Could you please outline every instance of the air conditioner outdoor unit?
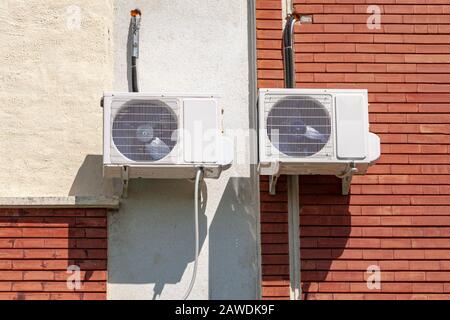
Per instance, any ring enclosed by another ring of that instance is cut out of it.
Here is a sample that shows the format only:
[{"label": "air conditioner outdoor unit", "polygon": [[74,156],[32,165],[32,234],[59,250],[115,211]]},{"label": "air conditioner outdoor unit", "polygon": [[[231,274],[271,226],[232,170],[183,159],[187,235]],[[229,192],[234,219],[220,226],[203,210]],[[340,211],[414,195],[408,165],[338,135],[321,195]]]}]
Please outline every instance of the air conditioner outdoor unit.
[{"label": "air conditioner outdoor unit", "polygon": [[273,194],[277,178],[280,174],[293,175],[337,175],[343,179],[343,193],[347,195],[353,174],[365,174],[370,166],[380,157],[380,140],[378,136],[369,132],[368,107],[368,90],[297,89],[261,89],[259,93],[259,120],[261,129],[259,134],[260,152],[260,166],[261,174],[271,176],[271,192]]},{"label": "air conditioner outdoor unit", "polygon": [[229,168],[233,160],[233,143],[224,136],[222,126],[222,110],[219,106],[219,98],[213,95],[199,94],[163,94],[141,93],[106,93],[103,98],[104,116],[104,176],[111,178],[121,178],[125,180],[133,178],[171,178],[175,179],[186,178],[195,178],[198,167],[203,167],[205,178],[218,178],[222,171]]}]

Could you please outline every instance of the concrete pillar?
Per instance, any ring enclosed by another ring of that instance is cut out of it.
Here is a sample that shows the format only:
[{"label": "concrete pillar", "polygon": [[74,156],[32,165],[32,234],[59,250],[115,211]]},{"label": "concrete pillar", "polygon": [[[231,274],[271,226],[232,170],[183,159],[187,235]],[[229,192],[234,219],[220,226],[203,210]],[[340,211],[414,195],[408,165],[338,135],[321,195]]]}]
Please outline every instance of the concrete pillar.
[{"label": "concrete pillar", "polygon": [[[206,201],[200,217],[201,252],[197,281],[190,299],[257,299],[260,295],[259,216],[259,191],[256,167],[250,161],[256,151],[256,143],[248,135],[249,127],[254,124],[255,109],[254,92],[255,87],[253,39],[255,27],[253,23],[253,1],[233,0],[224,1],[216,0],[154,0],[130,1],[120,0],[115,3],[114,41],[115,63],[115,81],[114,90],[127,91],[127,35],[129,27],[129,11],[137,7],[142,10],[140,65],[140,91],[161,92],[216,92],[223,96],[222,104],[225,111],[224,125],[237,140],[237,163],[218,180],[207,180],[203,191]],[[194,208],[193,204],[194,186],[192,182],[180,180],[137,180],[131,182],[128,197],[118,212],[111,213],[109,218],[108,295],[109,299],[180,299],[188,285],[192,274],[194,254]]]}]

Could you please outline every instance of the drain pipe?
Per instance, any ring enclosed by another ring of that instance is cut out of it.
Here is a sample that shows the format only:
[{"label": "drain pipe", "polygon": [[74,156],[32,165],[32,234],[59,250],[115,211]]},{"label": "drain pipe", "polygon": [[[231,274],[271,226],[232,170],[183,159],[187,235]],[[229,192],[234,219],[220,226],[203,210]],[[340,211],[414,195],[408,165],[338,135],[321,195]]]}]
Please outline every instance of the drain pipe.
[{"label": "drain pipe", "polygon": [[131,34],[132,38],[131,49],[131,72],[132,92],[139,92],[138,77],[137,63],[139,56],[139,35],[141,19],[141,12],[139,9],[135,9],[130,12],[131,16]]},{"label": "drain pipe", "polygon": [[[301,300],[301,279],[300,274],[301,272],[299,226],[299,216],[300,212],[299,207],[299,176],[288,175],[287,179],[288,195],[288,218],[289,240],[289,256],[290,278],[290,291],[291,300]],[[289,14],[286,23],[283,33],[283,48],[284,64],[285,86],[287,88],[296,88],[296,83],[295,61],[294,40],[294,30],[295,24],[299,19],[298,14]]]}]

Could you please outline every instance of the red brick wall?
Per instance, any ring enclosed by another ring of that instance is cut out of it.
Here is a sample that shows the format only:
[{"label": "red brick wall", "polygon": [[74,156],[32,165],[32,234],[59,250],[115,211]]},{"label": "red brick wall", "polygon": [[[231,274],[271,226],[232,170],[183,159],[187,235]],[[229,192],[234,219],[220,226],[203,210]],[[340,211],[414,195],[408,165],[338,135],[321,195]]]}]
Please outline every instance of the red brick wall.
[{"label": "red brick wall", "polygon": [[[0,299],[92,299],[106,299],[106,277],[107,241],[106,210],[98,209],[53,209],[0,209]],[[66,281],[69,275],[66,268],[70,265],[78,265],[81,269],[81,275],[82,285],[81,290],[72,291],[67,288]]]},{"label": "red brick wall", "polygon": [[[332,177],[300,177],[301,227],[302,286],[308,299],[417,299],[450,298],[450,0],[295,0],[297,12],[314,14],[314,24],[297,27],[297,86],[305,88],[369,88],[371,130],[382,138],[382,157],[377,165],[371,169],[368,176],[355,178],[350,197],[340,196],[340,181]],[[262,181],[263,258],[263,292],[265,298],[289,298],[288,276],[286,211],[285,192],[272,199],[267,194],[267,182]],[[281,87],[283,83],[281,56],[281,27],[265,21],[279,20],[279,11],[272,11],[267,8],[279,8],[281,0],[258,0],[258,16],[259,86],[264,87]],[[368,290],[366,284],[366,268],[371,265],[379,265],[382,271],[382,290]],[[367,5],[378,4],[382,10],[382,30],[367,30]],[[279,184],[282,191],[286,185]]]}]

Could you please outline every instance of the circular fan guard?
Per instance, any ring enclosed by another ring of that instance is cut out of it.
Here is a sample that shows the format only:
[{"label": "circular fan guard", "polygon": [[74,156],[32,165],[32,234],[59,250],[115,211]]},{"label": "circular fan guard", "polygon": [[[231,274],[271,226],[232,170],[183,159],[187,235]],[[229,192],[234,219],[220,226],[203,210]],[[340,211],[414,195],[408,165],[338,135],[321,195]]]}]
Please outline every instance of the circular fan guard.
[{"label": "circular fan guard", "polygon": [[331,119],[328,111],[319,101],[311,97],[288,97],[276,103],[271,109],[267,117],[267,131],[269,139],[273,145],[282,153],[291,157],[306,157],[314,155],[321,151],[327,144],[330,138],[331,132]]},{"label": "circular fan guard", "polygon": [[170,107],[165,103],[159,100],[147,100],[145,101],[130,101],[124,104],[115,117],[113,122],[112,135],[113,141],[116,147],[123,156],[133,161],[148,161],[152,162],[160,160],[166,157],[173,149],[177,142],[177,135],[176,133],[178,128],[177,117]]}]

